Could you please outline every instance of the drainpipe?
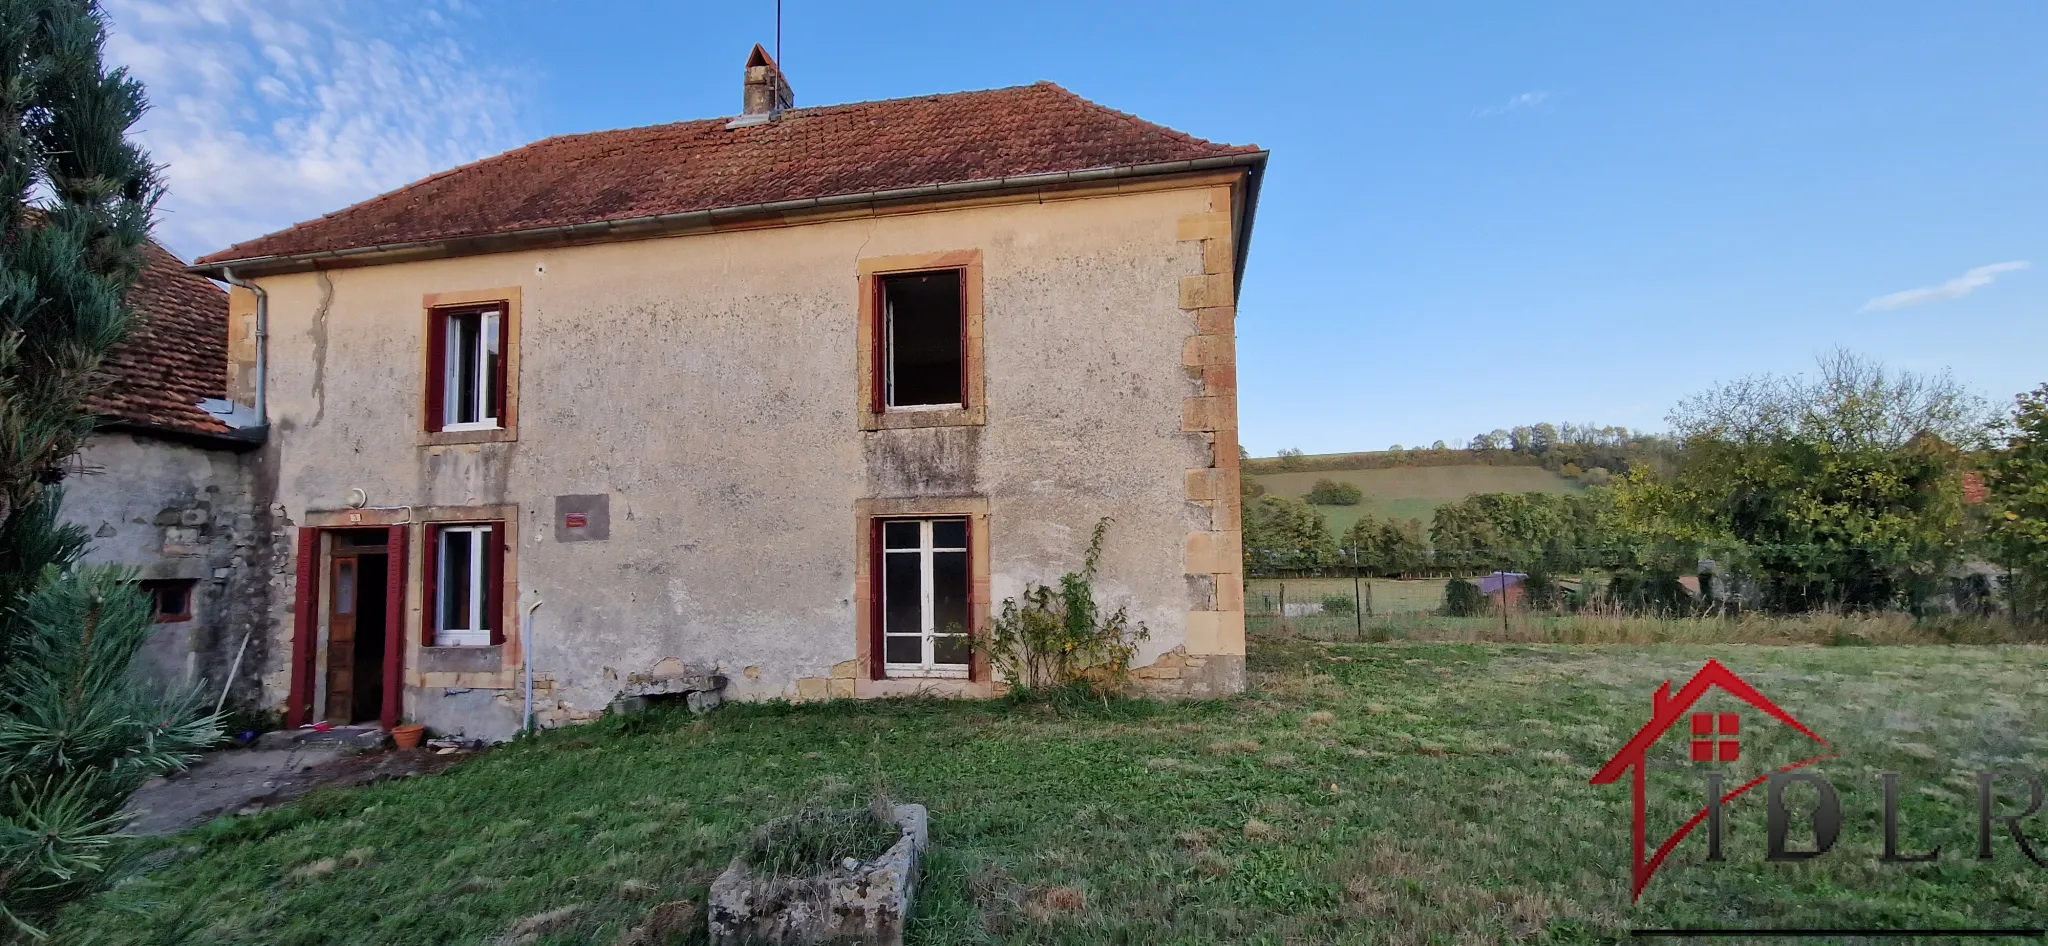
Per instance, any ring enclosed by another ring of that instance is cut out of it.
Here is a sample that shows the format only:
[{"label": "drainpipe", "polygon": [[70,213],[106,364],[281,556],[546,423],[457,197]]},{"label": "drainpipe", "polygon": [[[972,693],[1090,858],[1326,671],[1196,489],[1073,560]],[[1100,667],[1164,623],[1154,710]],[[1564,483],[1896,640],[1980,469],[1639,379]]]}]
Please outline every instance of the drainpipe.
[{"label": "drainpipe", "polygon": [[267,293],[258,285],[238,279],[230,268],[223,266],[220,272],[223,280],[233,286],[250,290],[257,300],[256,319],[254,338],[256,347],[255,364],[255,387],[253,408],[259,428],[267,427],[267,346],[268,330]]},{"label": "drainpipe", "polygon": [[527,608],[524,617],[521,643],[524,681],[524,707],[522,732],[531,736],[533,729],[533,686],[531,660],[533,649],[533,615],[543,602],[538,598]]}]

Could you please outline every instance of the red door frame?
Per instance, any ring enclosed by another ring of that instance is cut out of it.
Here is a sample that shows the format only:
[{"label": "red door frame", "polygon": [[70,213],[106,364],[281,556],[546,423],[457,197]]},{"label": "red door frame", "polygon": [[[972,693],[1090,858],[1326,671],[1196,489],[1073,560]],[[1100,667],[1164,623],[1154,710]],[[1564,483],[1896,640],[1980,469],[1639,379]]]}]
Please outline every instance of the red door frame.
[{"label": "red door frame", "polygon": [[387,533],[387,561],[385,641],[382,701],[380,723],[387,731],[397,725],[402,714],[403,662],[406,638],[404,631],[407,622],[404,611],[409,531],[408,525],[389,525]]},{"label": "red door frame", "polygon": [[[303,526],[299,528],[290,677],[285,715],[286,729],[296,729],[311,720],[316,683],[317,629],[320,617],[321,534],[335,527]],[[408,526],[401,524],[387,526],[387,584],[383,697],[379,722],[386,730],[396,725],[402,712],[405,584]]]}]

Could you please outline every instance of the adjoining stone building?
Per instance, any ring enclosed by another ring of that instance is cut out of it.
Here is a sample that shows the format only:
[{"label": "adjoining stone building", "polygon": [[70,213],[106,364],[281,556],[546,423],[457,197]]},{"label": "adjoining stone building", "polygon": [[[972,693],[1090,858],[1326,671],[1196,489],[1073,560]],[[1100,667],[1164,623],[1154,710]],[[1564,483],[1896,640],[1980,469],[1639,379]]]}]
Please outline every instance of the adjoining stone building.
[{"label": "adjoining stone building", "polygon": [[1051,84],[800,109],[774,63],[757,47],[748,63],[742,116],[546,139],[203,258],[193,269],[232,283],[231,394],[247,404],[266,380],[268,434],[259,468],[284,535],[262,684],[290,721],[421,722],[442,731],[498,738],[522,724],[522,670],[531,664],[536,715],[544,725],[592,717],[620,696],[723,685],[727,697],[810,699],[924,693],[989,695],[997,685],[955,632],[979,633],[1001,600],[1077,567],[1094,524],[1112,517],[1097,594],[1150,628],[1136,676],[1159,693],[1210,696],[1243,687],[1233,308],[1266,153],[1203,141],[1094,104]]},{"label": "adjoining stone building", "polygon": [[[162,683],[223,685],[243,638],[260,651],[268,621],[270,539],[253,432],[236,426],[252,419],[233,414],[226,399],[228,297],[221,289],[153,242],[144,247],[145,267],[128,298],[134,316],[130,335],[103,362],[107,386],[86,404],[101,424],[66,476],[60,517],[84,528],[91,537],[83,563],[132,567],[154,602],[158,629],[138,662],[138,671]],[[252,675],[237,686],[238,702],[255,704],[262,696]]]}]

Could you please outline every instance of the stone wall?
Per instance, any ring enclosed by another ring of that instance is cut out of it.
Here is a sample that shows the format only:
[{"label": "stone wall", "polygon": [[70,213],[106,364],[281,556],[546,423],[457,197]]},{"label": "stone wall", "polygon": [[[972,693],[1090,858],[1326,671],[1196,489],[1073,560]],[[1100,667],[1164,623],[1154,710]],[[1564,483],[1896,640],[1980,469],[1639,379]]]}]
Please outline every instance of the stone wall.
[{"label": "stone wall", "polygon": [[268,621],[267,599],[273,574],[269,507],[254,468],[261,462],[256,454],[133,432],[107,431],[94,436],[79,457],[80,472],[66,479],[62,518],[82,526],[91,537],[84,564],[133,567],[139,579],[192,581],[192,620],[160,624],[139,661],[138,672],[166,684],[204,684],[218,693],[245,635],[250,643],[232,695],[237,703],[256,704],[262,688],[256,672],[270,641],[258,628]]}]

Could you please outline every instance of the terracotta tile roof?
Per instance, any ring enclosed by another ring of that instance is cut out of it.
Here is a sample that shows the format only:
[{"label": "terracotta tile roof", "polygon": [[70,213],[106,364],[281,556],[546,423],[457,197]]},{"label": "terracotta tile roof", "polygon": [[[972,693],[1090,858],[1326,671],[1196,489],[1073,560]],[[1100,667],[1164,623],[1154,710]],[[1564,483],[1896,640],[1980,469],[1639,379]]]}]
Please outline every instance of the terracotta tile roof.
[{"label": "terracotta tile roof", "polygon": [[112,382],[100,394],[88,399],[87,410],[107,420],[191,434],[226,434],[230,428],[198,406],[200,398],[225,398],[228,296],[209,279],[186,271],[182,260],[151,242],[145,247],[145,268],[128,297],[135,317],[128,337],[103,360],[102,369]]},{"label": "terracotta tile roof", "polygon": [[420,242],[913,187],[1252,154],[1259,148],[1212,143],[1097,105],[1049,82],[1029,86],[790,110],[774,122],[728,130],[724,118],[551,138],[440,174],[368,201],[204,257],[205,263]]}]

